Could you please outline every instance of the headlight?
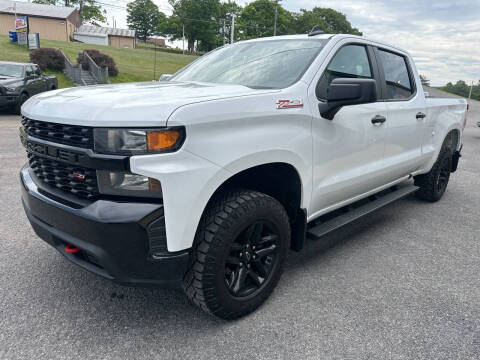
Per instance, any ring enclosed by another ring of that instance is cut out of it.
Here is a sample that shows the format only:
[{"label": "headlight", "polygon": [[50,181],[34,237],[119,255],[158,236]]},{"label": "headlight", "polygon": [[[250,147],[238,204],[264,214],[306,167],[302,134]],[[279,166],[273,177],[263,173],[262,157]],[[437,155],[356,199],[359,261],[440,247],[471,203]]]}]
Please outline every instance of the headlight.
[{"label": "headlight", "polygon": [[5,94],[11,94],[16,93],[16,89],[15,87],[1,86],[0,87],[0,95],[2,92],[1,90],[3,89],[3,91]]},{"label": "headlight", "polygon": [[109,154],[130,155],[136,155],[152,153],[172,152],[178,150],[183,144],[185,137],[185,131],[184,127],[174,127],[162,129],[114,129],[100,128],[94,129],[95,151],[99,153]]},{"label": "headlight", "polygon": [[148,197],[153,197],[162,198],[162,193],[161,185],[158,180],[147,177],[146,176],[122,172],[103,170],[98,170],[97,175],[100,194],[125,196]]}]

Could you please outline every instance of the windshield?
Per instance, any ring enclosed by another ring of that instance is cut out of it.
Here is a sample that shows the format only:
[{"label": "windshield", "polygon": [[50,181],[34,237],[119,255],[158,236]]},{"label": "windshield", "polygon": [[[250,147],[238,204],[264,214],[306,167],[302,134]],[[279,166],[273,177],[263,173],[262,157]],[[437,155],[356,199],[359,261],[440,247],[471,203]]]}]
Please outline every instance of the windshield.
[{"label": "windshield", "polygon": [[285,88],[297,82],[307,69],[326,42],[326,40],[313,39],[303,40],[279,40],[239,43],[220,48],[202,57],[173,76],[169,81],[192,81],[242,85],[254,88]]},{"label": "windshield", "polygon": [[18,77],[22,77],[23,70],[23,66],[21,65],[7,64],[1,64],[0,62],[0,76]]}]

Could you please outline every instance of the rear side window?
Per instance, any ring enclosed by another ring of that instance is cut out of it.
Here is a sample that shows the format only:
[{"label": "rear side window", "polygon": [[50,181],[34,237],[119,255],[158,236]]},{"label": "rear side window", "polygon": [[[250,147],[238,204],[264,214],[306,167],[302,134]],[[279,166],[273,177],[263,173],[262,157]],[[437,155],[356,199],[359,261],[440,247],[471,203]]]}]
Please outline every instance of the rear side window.
[{"label": "rear side window", "polygon": [[366,48],[361,45],[346,45],[337,52],[333,58],[322,76],[317,87],[317,97],[321,99],[326,99],[327,94],[327,90],[332,81],[337,78],[362,78],[369,79],[373,78],[370,64]]},{"label": "rear side window", "polygon": [[410,98],[414,92],[405,57],[389,52],[381,50],[378,50],[379,60],[384,72],[386,84],[386,100],[401,100]]}]

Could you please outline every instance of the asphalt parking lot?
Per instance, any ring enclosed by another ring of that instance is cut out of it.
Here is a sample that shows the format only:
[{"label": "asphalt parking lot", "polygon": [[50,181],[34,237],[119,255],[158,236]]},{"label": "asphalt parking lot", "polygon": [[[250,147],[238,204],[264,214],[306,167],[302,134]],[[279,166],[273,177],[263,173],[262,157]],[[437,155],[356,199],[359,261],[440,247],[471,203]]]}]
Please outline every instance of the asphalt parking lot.
[{"label": "asphalt parking lot", "polygon": [[410,196],[327,236],[322,242],[309,243],[303,253],[291,253],[284,275],[272,297],[255,313],[239,321],[225,322],[211,317],[190,305],[181,291],[121,287],[78,268],[36,237],[28,223],[21,206],[18,173],[27,158],[17,136],[19,117],[0,112],[0,359],[209,359],[213,358],[246,359],[480,359],[480,129],[475,125],[480,119],[480,102],[472,102],[464,138],[464,150],[458,171],[453,175],[444,199],[435,204],[426,204]]}]

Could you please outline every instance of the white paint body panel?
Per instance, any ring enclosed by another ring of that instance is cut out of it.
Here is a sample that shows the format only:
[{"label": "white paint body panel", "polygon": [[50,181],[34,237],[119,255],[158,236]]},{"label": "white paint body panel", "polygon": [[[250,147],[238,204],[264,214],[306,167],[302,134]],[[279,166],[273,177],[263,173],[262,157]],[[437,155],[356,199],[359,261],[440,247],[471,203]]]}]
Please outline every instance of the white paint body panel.
[{"label": "white paint body panel", "polygon": [[[331,122],[319,116],[315,85],[332,56],[341,45],[351,41],[378,46],[405,54],[413,62],[408,54],[398,49],[350,35],[321,35],[325,38],[331,38],[301,79],[293,86],[280,90],[254,90],[243,86],[196,83],[145,83],[78,88],[44,93],[29,100],[22,109],[22,114],[32,119],[77,125],[110,127],[169,126],[181,125],[186,127],[186,140],[182,148],[174,153],[131,157],[130,164],[132,172],[158,179],[163,188],[168,251],[179,251],[191,247],[200,218],[210,198],[227,179],[242,171],[258,165],[280,162],[289,164],[296,169],[301,180],[301,207],[306,209],[308,220],[374,193],[405,179],[411,174],[427,173],[432,166],[449,131],[456,130],[461,134],[466,105],[463,99],[425,99],[423,91],[418,91],[413,100],[398,102],[383,102],[343,107]],[[277,110],[276,102],[283,99],[301,100],[303,107]],[[387,122],[381,126],[371,125],[371,118],[377,114],[387,116]],[[415,113],[424,111],[428,116],[422,120],[415,120]],[[415,82],[421,83],[415,70]],[[302,35],[284,38],[306,38]]]}]

